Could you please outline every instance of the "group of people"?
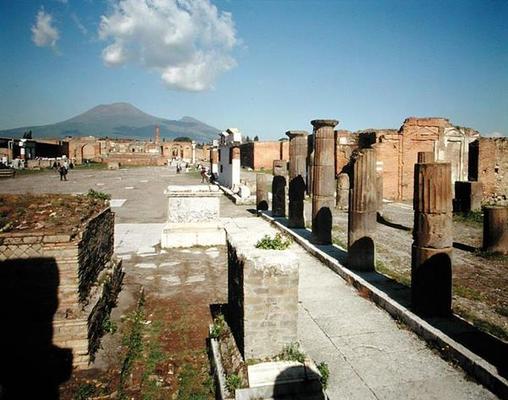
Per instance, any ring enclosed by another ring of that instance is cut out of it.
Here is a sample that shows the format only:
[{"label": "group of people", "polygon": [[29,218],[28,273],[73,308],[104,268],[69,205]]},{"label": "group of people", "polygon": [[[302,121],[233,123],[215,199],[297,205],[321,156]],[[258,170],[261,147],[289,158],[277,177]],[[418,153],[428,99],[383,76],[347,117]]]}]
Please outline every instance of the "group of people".
[{"label": "group of people", "polygon": [[217,181],[217,175],[211,172],[208,175],[208,169],[203,165],[200,166],[201,183],[203,183],[208,182],[213,184],[214,183]]},{"label": "group of people", "polygon": [[74,165],[72,161],[69,162],[67,159],[64,159],[62,163],[58,162],[55,160],[52,167],[56,172],[57,170],[60,175],[60,180],[63,181],[67,181],[67,176],[69,169],[73,169]]}]

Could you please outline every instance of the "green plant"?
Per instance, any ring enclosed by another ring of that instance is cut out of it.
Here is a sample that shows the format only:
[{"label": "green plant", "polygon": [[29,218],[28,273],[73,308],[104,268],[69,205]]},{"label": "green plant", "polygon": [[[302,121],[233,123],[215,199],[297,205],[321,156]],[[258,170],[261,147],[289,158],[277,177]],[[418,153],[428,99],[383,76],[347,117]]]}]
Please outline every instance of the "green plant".
[{"label": "green plant", "polygon": [[92,384],[88,383],[84,383],[79,385],[73,397],[74,400],[86,400],[95,395],[96,393],[96,387]]},{"label": "green plant", "polygon": [[119,392],[119,396],[121,399],[125,397],[124,388],[125,383],[132,369],[134,362],[140,358],[143,350],[143,332],[145,324],[144,311],[144,296],[142,292],[136,309],[136,310],[129,315],[128,319],[130,322],[130,328],[126,333],[122,339],[122,343],[127,349],[120,372]]},{"label": "green plant", "polygon": [[317,368],[321,375],[321,376],[320,380],[324,390],[325,389],[328,388],[327,387],[330,374],[329,368],[327,363],[326,362],[322,362],[318,364],[317,363]]},{"label": "green plant", "polygon": [[473,225],[483,224],[483,211],[471,211],[467,212],[458,212],[453,215],[453,219],[457,222],[461,222],[466,224]]},{"label": "green plant", "polygon": [[111,334],[117,333],[116,332],[118,328],[117,324],[113,321],[112,321],[108,318],[106,318],[103,322],[102,327],[104,332]]},{"label": "green plant", "polygon": [[103,192],[96,191],[93,189],[89,189],[88,194],[87,192],[87,197],[94,199],[105,200],[109,200],[111,199],[111,195]]},{"label": "green plant", "polygon": [[280,353],[278,357],[280,360],[291,361],[296,361],[302,363],[305,361],[305,354],[300,350],[300,346],[298,342],[294,342],[284,346],[282,352]]},{"label": "green plant", "polygon": [[226,325],[224,317],[221,313],[218,316],[214,318],[213,323],[210,334],[210,337],[213,338],[217,339],[218,338],[224,333]]},{"label": "green plant", "polygon": [[276,233],[273,238],[268,235],[263,236],[263,238],[258,241],[255,246],[257,248],[263,249],[282,250],[286,250],[292,243],[292,239],[280,233]]},{"label": "green plant", "polygon": [[233,395],[235,390],[241,387],[241,379],[238,375],[233,373],[233,374],[227,376],[226,379],[226,387],[228,391]]}]

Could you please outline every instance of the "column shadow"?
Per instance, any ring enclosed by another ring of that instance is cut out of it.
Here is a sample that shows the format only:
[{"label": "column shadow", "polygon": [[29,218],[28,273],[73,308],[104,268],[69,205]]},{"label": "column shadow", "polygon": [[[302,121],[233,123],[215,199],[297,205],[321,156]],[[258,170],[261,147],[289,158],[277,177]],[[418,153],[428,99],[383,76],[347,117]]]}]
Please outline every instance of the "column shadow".
[{"label": "column shadow", "polygon": [[0,331],[0,398],[4,400],[11,399],[46,399],[51,400],[59,398],[59,386],[71,377],[73,356],[71,349],[53,346],[53,320],[58,307],[59,270],[54,258],[29,258],[27,259],[12,259],[0,262],[0,313],[2,320],[2,327]]}]

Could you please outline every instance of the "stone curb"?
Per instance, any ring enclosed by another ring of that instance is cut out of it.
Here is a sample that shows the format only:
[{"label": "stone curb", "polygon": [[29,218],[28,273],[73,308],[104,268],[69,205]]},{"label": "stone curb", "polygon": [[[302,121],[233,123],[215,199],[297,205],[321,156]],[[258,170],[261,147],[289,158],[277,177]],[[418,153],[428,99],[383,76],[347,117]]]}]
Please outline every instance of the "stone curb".
[{"label": "stone curb", "polygon": [[255,205],[256,203],[255,198],[256,197],[251,195],[248,199],[243,199],[234,193],[228,188],[223,186],[218,183],[215,183],[223,192],[225,195],[237,205]]},{"label": "stone curb", "polygon": [[446,335],[391,298],[386,294],[357,275],[352,271],[343,267],[337,260],[317,248],[311,243],[280,223],[276,219],[264,212],[259,212],[263,218],[292,237],[299,244],[328,267],[357,289],[367,294],[369,299],[389,313],[393,318],[401,321],[410,329],[422,338],[434,348],[438,349],[444,358],[457,364],[467,373],[502,399],[508,399],[508,381],[497,373],[497,368]]},{"label": "stone curb", "polygon": [[[218,390],[216,388],[216,395],[218,399],[223,400],[228,400],[233,398],[228,397],[228,392],[226,388],[225,373],[223,369],[217,339],[211,337],[209,338],[210,344],[210,356],[212,364],[213,372],[216,379]],[[211,333],[212,325],[209,325],[209,333]]]}]

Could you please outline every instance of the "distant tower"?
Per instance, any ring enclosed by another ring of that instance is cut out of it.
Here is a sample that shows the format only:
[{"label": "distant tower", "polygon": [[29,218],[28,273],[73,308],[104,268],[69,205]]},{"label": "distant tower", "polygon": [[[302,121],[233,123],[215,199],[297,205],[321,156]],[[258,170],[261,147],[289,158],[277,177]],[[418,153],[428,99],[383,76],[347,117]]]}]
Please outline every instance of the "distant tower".
[{"label": "distant tower", "polygon": [[160,142],[160,126],[156,126],[155,129],[155,144],[159,144]]}]

